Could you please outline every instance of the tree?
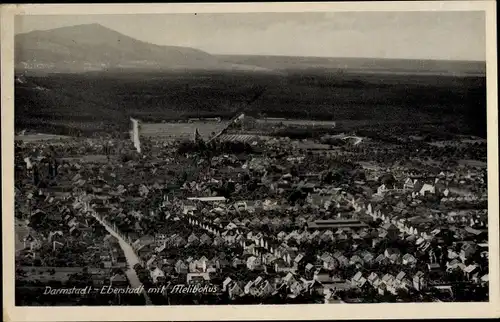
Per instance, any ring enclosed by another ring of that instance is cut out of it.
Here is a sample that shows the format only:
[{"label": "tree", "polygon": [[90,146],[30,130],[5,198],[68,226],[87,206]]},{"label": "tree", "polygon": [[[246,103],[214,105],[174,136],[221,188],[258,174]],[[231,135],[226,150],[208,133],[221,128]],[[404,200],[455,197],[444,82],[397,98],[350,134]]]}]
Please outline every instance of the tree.
[{"label": "tree", "polygon": [[295,205],[293,204],[299,203],[304,201],[307,196],[301,190],[295,189],[288,197],[288,199],[289,203]]},{"label": "tree", "polygon": [[394,185],[396,182],[396,180],[392,174],[388,173],[387,173],[383,175],[379,178],[379,183],[388,186],[394,186]]}]

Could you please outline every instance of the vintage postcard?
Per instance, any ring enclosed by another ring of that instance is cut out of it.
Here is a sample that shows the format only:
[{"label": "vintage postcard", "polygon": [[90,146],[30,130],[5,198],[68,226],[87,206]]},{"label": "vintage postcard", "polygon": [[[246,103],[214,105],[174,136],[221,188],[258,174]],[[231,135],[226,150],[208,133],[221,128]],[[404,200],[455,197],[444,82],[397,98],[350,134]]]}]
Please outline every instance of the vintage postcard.
[{"label": "vintage postcard", "polygon": [[1,7],[2,93],[2,200],[5,321],[155,321],[388,318],[499,317],[498,117],[497,109],[496,10],[494,1],[410,1],[406,2],[67,5],[6,5]]}]

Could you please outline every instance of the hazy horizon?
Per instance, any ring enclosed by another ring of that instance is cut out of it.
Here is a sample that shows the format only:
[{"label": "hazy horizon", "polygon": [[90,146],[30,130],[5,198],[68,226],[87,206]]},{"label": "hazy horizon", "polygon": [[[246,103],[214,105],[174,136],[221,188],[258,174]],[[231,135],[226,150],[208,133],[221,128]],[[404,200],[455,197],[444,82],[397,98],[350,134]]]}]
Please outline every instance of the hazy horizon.
[{"label": "hazy horizon", "polygon": [[486,61],[485,20],[484,12],[416,11],[418,12],[342,12],[320,13],[253,13],[177,14],[103,15],[89,15],[17,16],[15,20],[15,33],[19,34],[37,30],[47,30],[64,27],[95,23],[136,39],[154,44],[196,48],[215,55],[246,55],[360,58],[434,60],[467,61]]}]

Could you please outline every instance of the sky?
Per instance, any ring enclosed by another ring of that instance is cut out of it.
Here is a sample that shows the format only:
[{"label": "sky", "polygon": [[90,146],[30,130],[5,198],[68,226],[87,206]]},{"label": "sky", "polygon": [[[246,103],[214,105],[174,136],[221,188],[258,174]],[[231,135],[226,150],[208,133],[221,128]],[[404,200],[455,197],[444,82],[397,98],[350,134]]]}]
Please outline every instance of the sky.
[{"label": "sky", "polygon": [[484,61],[486,49],[484,12],[476,11],[419,11],[415,12],[346,12],[282,13],[159,14],[124,15],[34,16],[17,16],[15,23],[15,32],[20,33],[81,24],[96,23],[143,41],[160,45],[186,46],[200,49],[212,54],[239,54],[344,57],[425,59],[460,60],[471,60]]}]

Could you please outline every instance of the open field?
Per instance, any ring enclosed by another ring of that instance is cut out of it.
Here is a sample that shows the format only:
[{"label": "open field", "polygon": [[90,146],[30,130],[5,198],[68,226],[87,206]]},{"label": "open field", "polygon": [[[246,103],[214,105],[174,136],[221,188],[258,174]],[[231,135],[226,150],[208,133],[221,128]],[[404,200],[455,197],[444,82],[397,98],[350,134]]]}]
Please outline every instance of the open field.
[{"label": "open field", "polygon": [[15,136],[15,141],[31,142],[44,141],[51,140],[49,141],[59,140],[63,140],[71,138],[67,136],[50,134],[36,133],[38,134],[31,134],[25,135]]},{"label": "open field", "polygon": [[478,167],[485,168],[487,167],[487,163],[479,160],[459,160],[458,163],[464,165],[472,167]]},{"label": "open field", "polygon": [[331,121],[311,120],[298,120],[282,119],[278,118],[274,119],[266,118],[264,119],[256,119],[257,123],[264,124],[281,124],[285,126],[318,126],[331,127],[335,127],[336,123],[335,121]]},{"label": "open field", "polygon": [[201,122],[179,123],[141,123],[140,128],[140,135],[144,137],[156,137],[178,139],[190,139],[194,137],[195,130],[198,129],[199,134],[206,139],[221,131],[224,127],[228,125],[228,122],[207,122],[199,121]]},{"label": "open field", "polygon": [[[198,72],[180,73],[166,72],[106,73],[25,75],[23,83],[17,82],[15,91],[16,117],[16,129],[28,128],[43,132],[70,135],[89,135],[97,131],[118,132],[128,131],[130,117],[135,117],[145,122],[157,122],[168,120],[219,116],[228,120],[239,110],[245,110],[246,114],[261,117],[301,118],[314,120],[335,121],[338,125],[352,123],[354,128],[368,124],[436,123],[446,133],[451,125],[464,134],[473,134],[485,137],[486,131],[485,78],[477,76],[459,77],[432,75],[369,74],[328,72],[323,70],[291,70],[281,75],[252,72]],[[41,91],[39,87],[49,89]]]}]

